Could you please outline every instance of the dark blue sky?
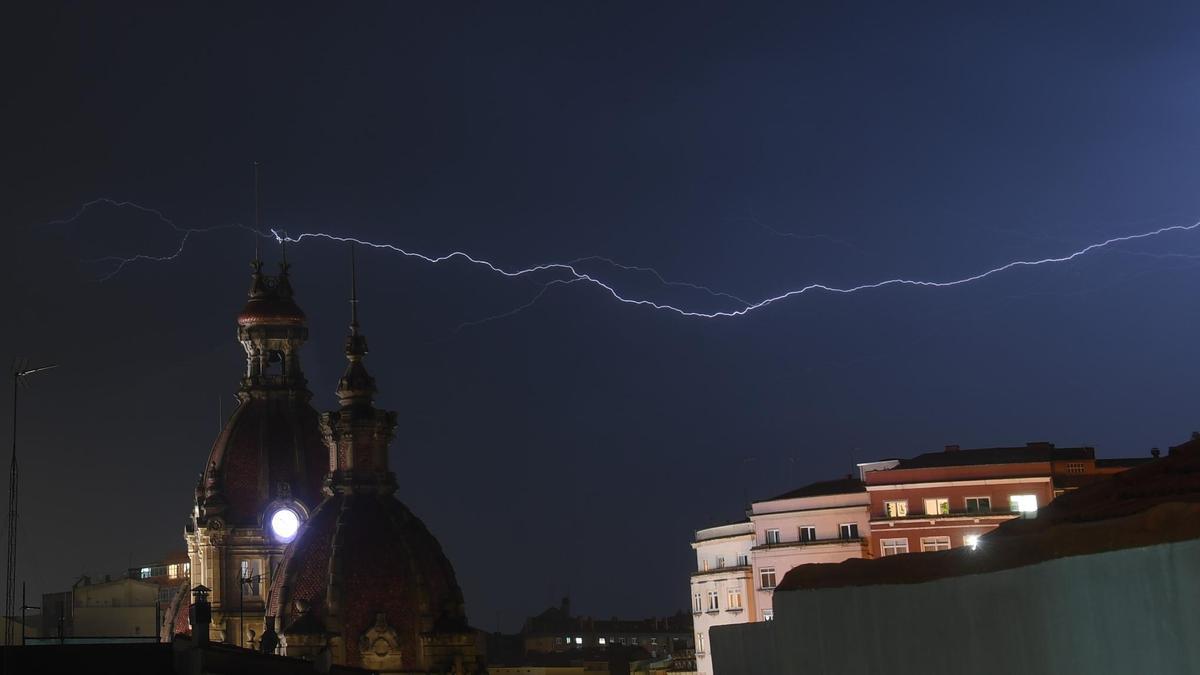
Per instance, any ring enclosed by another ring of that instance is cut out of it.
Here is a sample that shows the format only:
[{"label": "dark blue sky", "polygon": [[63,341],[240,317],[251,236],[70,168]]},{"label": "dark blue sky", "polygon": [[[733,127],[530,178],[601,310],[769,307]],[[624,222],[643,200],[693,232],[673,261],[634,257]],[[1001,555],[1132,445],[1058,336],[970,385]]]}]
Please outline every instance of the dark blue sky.
[{"label": "dark blue sky", "polygon": [[[39,3],[3,20],[6,95],[1,99],[7,327],[0,335],[0,354],[62,362],[22,399],[24,529],[21,574],[36,592],[67,588],[75,573],[115,571],[178,547],[193,488],[243,363],[232,321],[244,298],[252,239],[239,229],[196,235],[174,263],[134,263],[105,283],[97,256],[170,253],[179,235],[140,212],[98,207],[67,227],[45,224],[100,196],[160,208],[185,228],[251,221],[250,161],[263,161],[266,225],[385,241],[435,255],[460,248],[510,267],[597,254],[756,300],[809,282],[850,285],[900,276],[944,281],[1018,259],[1064,254],[1099,239],[1200,220],[1200,16],[1193,5],[942,6],[676,2],[332,6],[234,3],[178,6]],[[579,612],[599,616],[667,613],[685,607],[692,530],[739,514],[743,499],[850,472],[854,461],[915,454],[947,444],[1093,443],[1101,456],[1134,455],[1184,440],[1200,423],[1196,376],[1200,231],[1123,245],[1060,266],[1018,270],[950,289],[890,288],[848,296],[806,295],[735,320],[688,319],[622,304],[583,284],[555,287],[524,313],[455,332],[458,324],[511,310],[539,293],[537,280],[500,278],[460,263],[430,265],[375,251],[361,255],[362,316],[383,405],[401,412],[392,458],[404,500],[430,525],[456,566],[474,624],[511,628],[569,590]],[[309,241],[290,250],[299,300],[310,316],[312,339],[302,356],[319,408],[331,408],[346,324],[344,248]],[[597,265],[588,268],[628,290],[713,310],[710,297]]]}]

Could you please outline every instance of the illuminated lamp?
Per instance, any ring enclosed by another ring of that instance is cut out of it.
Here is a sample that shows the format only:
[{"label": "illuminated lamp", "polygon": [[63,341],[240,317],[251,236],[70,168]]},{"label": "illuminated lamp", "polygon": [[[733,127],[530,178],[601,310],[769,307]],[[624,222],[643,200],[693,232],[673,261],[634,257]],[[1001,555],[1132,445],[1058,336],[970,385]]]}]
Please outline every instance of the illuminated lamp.
[{"label": "illuminated lamp", "polygon": [[291,541],[295,536],[300,526],[300,518],[294,510],[285,507],[278,509],[271,514],[270,521],[270,528],[274,536],[278,541],[286,543]]}]

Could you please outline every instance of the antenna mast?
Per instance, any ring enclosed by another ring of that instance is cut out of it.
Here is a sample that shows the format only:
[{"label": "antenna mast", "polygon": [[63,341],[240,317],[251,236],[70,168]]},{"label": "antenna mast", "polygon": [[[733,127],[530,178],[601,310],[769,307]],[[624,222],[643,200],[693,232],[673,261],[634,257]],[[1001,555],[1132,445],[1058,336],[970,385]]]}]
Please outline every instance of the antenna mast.
[{"label": "antenna mast", "polygon": [[12,371],[13,383],[12,449],[11,454],[9,481],[8,521],[5,602],[5,621],[4,644],[10,646],[14,644],[14,627],[13,623],[14,611],[17,559],[17,547],[18,511],[19,502],[18,497],[19,477],[17,455],[17,425],[18,401],[20,386],[25,383],[25,379],[30,375],[57,367],[57,363],[31,369],[18,362]]}]

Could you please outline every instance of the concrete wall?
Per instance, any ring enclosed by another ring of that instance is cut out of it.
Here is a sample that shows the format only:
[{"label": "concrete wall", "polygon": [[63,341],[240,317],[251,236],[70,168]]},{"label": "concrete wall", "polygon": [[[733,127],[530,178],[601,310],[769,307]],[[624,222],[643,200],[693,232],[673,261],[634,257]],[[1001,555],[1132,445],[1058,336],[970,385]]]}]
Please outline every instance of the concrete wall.
[{"label": "concrete wall", "polygon": [[716,675],[800,673],[818,675],[848,675],[874,673],[1024,675],[1075,673],[1104,674],[1150,673],[1180,674],[1200,671],[1200,539],[1186,542],[1061,559],[1017,569],[919,584],[783,592],[775,594],[775,622],[713,628],[711,635]]}]

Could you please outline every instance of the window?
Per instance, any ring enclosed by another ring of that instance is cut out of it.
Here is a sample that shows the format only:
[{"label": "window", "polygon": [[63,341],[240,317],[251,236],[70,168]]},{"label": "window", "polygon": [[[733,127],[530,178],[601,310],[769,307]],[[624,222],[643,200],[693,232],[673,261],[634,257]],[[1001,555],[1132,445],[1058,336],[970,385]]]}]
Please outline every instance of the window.
[{"label": "window", "polygon": [[151,568],[147,567],[144,567],[139,570],[139,578],[143,579],[147,579],[151,577]]},{"label": "window", "polygon": [[969,497],[965,499],[966,511],[969,513],[987,513],[991,511],[990,497]]},{"label": "window", "polygon": [[881,539],[881,548],[882,556],[887,556],[908,553],[908,542],[907,538],[900,538],[896,539]]},{"label": "window", "polygon": [[710,591],[708,594],[708,611],[719,611],[719,595],[718,591]]},{"label": "window", "polygon": [[950,513],[949,498],[933,498],[924,500],[925,508],[926,515],[947,515]]},{"label": "window", "polygon": [[968,547],[972,549],[977,549],[979,542],[979,535],[975,534],[971,534],[969,535],[965,535],[963,539],[963,543],[964,547]]},{"label": "window", "polygon": [[776,585],[776,581],[775,568],[771,567],[766,568],[761,568],[760,574],[761,589],[773,589]]},{"label": "window", "polygon": [[555,637],[555,643],[560,646],[563,642],[563,638],[561,637]]},{"label": "window", "polygon": [[949,536],[939,536],[937,537],[921,537],[921,548],[922,552],[948,550],[951,548]]},{"label": "window", "polygon": [[907,500],[889,500],[884,502],[885,515],[890,518],[896,518],[905,517],[907,514]]},{"label": "window", "polygon": [[606,639],[602,637],[598,639],[598,644],[601,645],[606,645]]},{"label": "window", "polygon": [[242,581],[242,593],[248,596],[260,596],[262,581],[260,561],[256,559],[240,560],[240,577]]},{"label": "window", "polygon": [[174,579],[178,578],[179,574],[179,565],[175,564],[168,565],[168,574],[169,578]]},{"label": "window", "polygon": [[575,637],[574,640],[576,645],[582,645],[583,641],[582,637]]},{"label": "window", "polygon": [[739,554],[737,558],[737,566],[748,566],[749,564],[748,559],[748,555],[744,554]]},{"label": "window", "polygon": [[762,612],[763,620],[766,621],[773,621],[773,609],[764,609]]},{"label": "window", "polygon": [[727,610],[739,610],[742,608],[741,595],[740,589],[733,588],[728,590],[727,601]]},{"label": "window", "polygon": [[716,556],[716,568],[720,569],[725,567],[725,558],[722,556]]},{"label": "window", "polygon": [[816,530],[815,526],[801,526],[799,529],[799,541],[804,542],[816,541]]},{"label": "window", "polygon": [[184,563],[183,566],[183,574],[186,575],[190,574],[190,562],[188,563]]},{"label": "window", "polygon": [[1026,514],[1036,513],[1038,509],[1037,499],[1036,495],[1012,495],[1010,498],[1010,511]]},{"label": "window", "polygon": [[1070,462],[1066,464],[1066,473],[1073,474],[1080,474],[1084,473],[1085,469],[1084,463],[1080,462]]},{"label": "window", "polygon": [[702,598],[701,593],[695,593],[693,599],[693,608],[695,613],[699,613],[703,611]]},{"label": "window", "polygon": [[705,654],[705,635],[702,633],[696,633],[696,654]]},{"label": "window", "polygon": [[840,533],[840,537],[843,539],[859,539],[858,524],[856,523],[847,523],[839,525]]},{"label": "window", "polygon": [[710,567],[709,562],[707,558],[701,560],[701,571],[709,571]]},{"label": "window", "polygon": [[780,533],[779,529],[766,529],[766,542],[768,545],[780,543]]}]

